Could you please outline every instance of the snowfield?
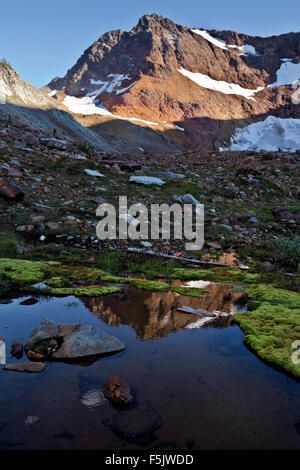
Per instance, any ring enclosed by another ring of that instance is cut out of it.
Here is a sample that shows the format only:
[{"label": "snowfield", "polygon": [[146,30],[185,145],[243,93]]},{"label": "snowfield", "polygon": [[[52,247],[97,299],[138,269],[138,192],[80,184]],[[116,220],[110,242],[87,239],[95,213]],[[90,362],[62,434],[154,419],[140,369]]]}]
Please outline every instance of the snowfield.
[{"label": "snowfield", "polygon": [[289,118],[285,119],[277,118],[273,116],[269,116],[266,120],[251,124],[243,128],[238,128],[235,133],[231,138],[231,145],[227,148],[220,148],[219,151],[234,150],[240,151],[247,150],[260,151],[258,150],[276,151],[280,150],[294,152],[300,148],[300,119],[295,119]]},{"label": "snowfield", "polygon": [[210,89],[216,91],[226,94],[243,96],[246,98],[254,100],[253,96],[259,91],[263,90],[263,87],[260,87],[255,90],[247,89],[243,88],[239,85],[231,83],[228,83],[224,81],[218,81],[211,78],[205,75],[200,73],[196,73],[188,71],[180,67],[179,71],[181,74],[187,77],[198,85],[204,88]]},{"label": "snowfield", "polygon": [[277,71],[277,81],[272,84],[268,86],[271,87],[275,87],[283,85],[290,85],[294,82],[300,79],[300,62],[295,64],[295,63],[290,62],[289,59],[280,59],[284,62]]}]

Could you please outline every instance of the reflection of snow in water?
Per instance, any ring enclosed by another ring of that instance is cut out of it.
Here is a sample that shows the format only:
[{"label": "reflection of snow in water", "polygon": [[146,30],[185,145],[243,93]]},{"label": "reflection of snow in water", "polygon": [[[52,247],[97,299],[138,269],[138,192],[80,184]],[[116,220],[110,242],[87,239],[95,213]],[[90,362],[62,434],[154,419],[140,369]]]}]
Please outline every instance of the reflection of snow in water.
[{"label": "reflection of snow in water", "polygon": [[93,408],[107,405],[109,403],[108,402],[104,396],[103,392],[94,388],[92,388],[84,393],[80,399],[81,403],[89,408]]},{"label": "reflection of snow in water", "polygon": [[218,318],[218,317],[217,313],[214,317],[203,317],[198,320],[197,321],[190,324],[186,326],[186,329],[197,329],[201,328],[204,324],[211,323],[209,322],[213,321]]}]

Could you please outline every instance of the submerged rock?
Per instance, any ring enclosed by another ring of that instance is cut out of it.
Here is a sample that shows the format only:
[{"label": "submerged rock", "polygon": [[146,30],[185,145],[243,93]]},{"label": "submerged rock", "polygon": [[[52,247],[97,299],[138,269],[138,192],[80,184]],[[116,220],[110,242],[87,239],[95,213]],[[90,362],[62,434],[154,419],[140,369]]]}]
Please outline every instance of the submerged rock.
[{"label": "submerged rock", "polygon": [[27,426],[31,426],[38,423],[40,420],[38,416],[30,415],[31,416],[27,416],[24,422],[25,425]]},{"label": "submerged rock", "polygon": [[5,370],[19,372],[35,373],[39,373],[43,371],[46,367],[45,363],[39,362],[27,362],[29,363],[25,363],[9,364],[5,365],[3,369]]},{"label": "submerged rock", "polygon": [[130,388],[128,384],[122,379],[118,377],[114,376],[110,376],[107,380],[104,390],[104,394],[105,398],[109,400],[113,405],[125,407],[131,404],[132,400],[132,396],[130,392]]},{"label": "submerged rock", "polygon": [[26,306],[30,306],[35,304],[39,302],[39,300],[32,297],[31,298],[25,299],[26,300],[20,302],[20,305]]},{"label": "submerged rock", "polygon": [[154,433],[157,430],[162,427],[163,423],[161,415],[148,401],[143,407],[128,411],[119,412],[113,416],[111,422],[106,423],[116,435],[128,442],[133,442],[142,445],[148,445],[155,441],[157,438]]},{"label": "submerged rock", "polygon": [[125,349],[125,345],[118,338],[108,335],[99,328],[91,325],[75,324],[58,324],[50,320],[45,319],[31,334],[25,346],[27,354],[31,351],[43,354],[45,359],[50,358],[53,360],[73,360],[117,352]]}]

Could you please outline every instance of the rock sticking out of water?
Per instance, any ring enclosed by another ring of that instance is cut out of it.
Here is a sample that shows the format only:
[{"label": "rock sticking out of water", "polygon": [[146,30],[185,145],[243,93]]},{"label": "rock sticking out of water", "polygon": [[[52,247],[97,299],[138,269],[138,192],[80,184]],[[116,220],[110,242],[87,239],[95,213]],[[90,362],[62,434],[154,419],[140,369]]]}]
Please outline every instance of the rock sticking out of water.
[{"label": "rock sticking out of water", "polygon": [[22,358],[23,354],[23,344],[21,342],[17,342],[13,344],[11,348],[11,354],[12,356],[17,358],[18,359]]},{"label": "rock sticking out of water", "polygon": [[130,392],[130,388],[128,384],[122,379],[118,377],[114,376],[110,376],[107,380],[104,390],[104,394],[105,398],[109,400],[113,405],[121,407],[125,407],[130,405],[132,401],[132,396]]},{"label": "rock sticking out of water", "polygon": [[50,320],[46,319],[32,332],[25,346],[27,354],[31,351],[44,355],[44,358],[51,358],[51,360],[76,360],[89,357],[118,352],[125,349],[125,345],[117,338],[107,334],[97,327],[91,325],[75,324],[58,324]]},{"label": "rock sticking out of water", "polygon": [[45,363],[39,362],[29,362],[27,363],[8,364],[4,366],[3,370],[19,372],[35,373],[39,373],[43,371],[46,367]]}]

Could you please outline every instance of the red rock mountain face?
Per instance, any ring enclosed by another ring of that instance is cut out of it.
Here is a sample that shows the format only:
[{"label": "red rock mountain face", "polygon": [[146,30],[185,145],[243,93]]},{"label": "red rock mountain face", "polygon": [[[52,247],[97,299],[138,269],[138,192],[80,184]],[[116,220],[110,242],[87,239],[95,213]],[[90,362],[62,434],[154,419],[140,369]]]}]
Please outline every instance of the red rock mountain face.
[{"label": "red rock mountain face", "polygon": [[[295,65],[300,59],[300,33],[291,33],[267,38],[250,36],[230,31],[208,31],[211,37],[224,41],[224,45],[212,42],[190,28],[176,24],[170,20],[157,15],[142,17],[130,32],[112,31],[105,34],[83,53],[77,62],[63,78],[55,78],[49,85],[50,89],[60,91],[55,97],[62,102],[66,94],[80,98],[95,94],[96,104],[101,104],[111,113],[120,117],[130,118],[132,123],[149,127],[180,149],[198,149],[215,150],[227,142],[236,128],[264,119],[268,116],[300,118],[300,106],[292,103],[291,96],[293,92],[291,85],[267,87],[276,81],[276,73],[284,63],[283,59],[290,59]],[[196,83],[181,70],[204,75],[219,87],[221,82],[238,85],[244,89],[252,90],[263,89],[249,98],[238,94],[228,94]],[[115,118],[96,115],[87,115],[76,110],[75,119],[101,133],[106,134]],[[118,132],[118,125],[114,121],[112,133]],[[132,118],[138,118],[152,123],[135,122]],[[118,123],[124,127],[124,121],[117,119]]]}]

